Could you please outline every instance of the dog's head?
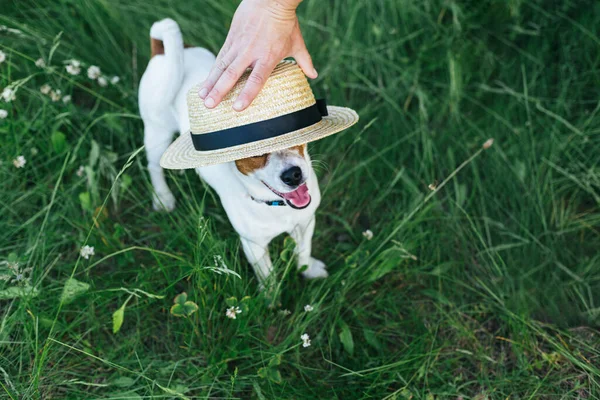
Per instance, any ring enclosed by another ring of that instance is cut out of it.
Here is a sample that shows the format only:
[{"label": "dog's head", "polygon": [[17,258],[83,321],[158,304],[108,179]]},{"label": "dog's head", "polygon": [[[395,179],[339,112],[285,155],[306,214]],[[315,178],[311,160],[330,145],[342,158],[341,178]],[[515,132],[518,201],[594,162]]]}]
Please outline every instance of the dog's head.
[{"label": "dog's head", "polygon": [[298,209],[306,208],[312,202],[306,182],[310,175],[310,161],[305,145],[300,145],[283,150],[235,161],[236,168],[244,177],[245,184],[254,188],[251,192],[260,197],[262,192],[270,195],[269,191],[286,201],[289,206]]}]

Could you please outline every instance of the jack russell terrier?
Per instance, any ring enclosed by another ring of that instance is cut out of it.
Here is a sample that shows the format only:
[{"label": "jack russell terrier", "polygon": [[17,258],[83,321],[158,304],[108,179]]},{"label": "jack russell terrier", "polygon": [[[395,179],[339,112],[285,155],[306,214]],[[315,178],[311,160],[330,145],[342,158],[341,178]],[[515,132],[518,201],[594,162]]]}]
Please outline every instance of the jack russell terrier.
[{"label": "jack russell terrier", "polygon": [[[315,213],[321,199],[317,177],[312,167],[306,144],[279,151],[220,164],[196,168],[198,175],[217,192],[231,223],[239,235],[245,255],[252,266],[262,288],[273,269],[268,250],[270,240],[283,233],[288,233],[296,241],[297,267],[307,267],[301,274],[307,278],[324,278],[328,276],[325,264],[311,256],[311,242],[315,226]],[[144,141],[150,176],[154,191],[153,206],[155,210],[173,211],[176,201],[168,185],[159,162],[165,150],[169,147],[176,132],[189,132],[190,126],[186,95],[194,85],[205,80],[216,58],[208,49],[184,46],[181,32],[177,23],[170,18],[154,23],[150,31],[152,55],[139,87],[139,106],[144,125]]]}]

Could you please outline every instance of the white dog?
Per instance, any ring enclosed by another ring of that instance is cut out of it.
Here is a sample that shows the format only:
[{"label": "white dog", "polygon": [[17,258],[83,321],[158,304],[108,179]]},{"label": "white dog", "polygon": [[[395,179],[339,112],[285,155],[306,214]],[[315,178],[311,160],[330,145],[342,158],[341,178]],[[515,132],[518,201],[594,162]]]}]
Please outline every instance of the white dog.
[{"label": "white dog", "polygon": [[[307,278],[323,278],[328,276],[324,263],[311,256],[311,242],[315,225],[315,212],[320,202],[320,193],[317,179],[305,145],[259,156],[196,169],[199,176],[217,192],[232,225],[240,236],[244,252],[262,285],[273,270],[267,246],[273,238],[285,232],[289,233],[295,241],[299,267],[308,266],[303,275]],[[184,48],[181,32],[176,22],[169,18],[153,24],[150,32],[152,49],[152,57],[141,80],[139,90],[139,106],[144,125],[144,140],[151,180],[154,188],[153,206],[155,210],[172,211],[175,206],[175,199],[166,182],[163,170],[159,164],[160,158],[172,141],[175,132],[188,132],[190,126],[185,96],[192,86],[205,80],[216,57],[204,48]]]}]

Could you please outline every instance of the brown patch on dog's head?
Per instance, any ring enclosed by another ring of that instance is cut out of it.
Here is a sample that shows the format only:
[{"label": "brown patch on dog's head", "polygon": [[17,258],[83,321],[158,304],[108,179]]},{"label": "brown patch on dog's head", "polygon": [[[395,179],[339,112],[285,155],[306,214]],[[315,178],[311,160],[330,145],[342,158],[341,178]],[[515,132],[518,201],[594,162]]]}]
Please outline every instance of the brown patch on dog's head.
[{"label": "brown patch on dog's head", "polygon": [[237,168],[242,174],[247,175],[263,167],[267,164],[269,153],[258,156],[245,158],[240,160],[236,160],[235,163]]},{"label": "brown patch on dog's head", "polygon": [[307,145],[305,144],[301,144],[303,145],[294,146],[289,149],[292,150],[297,151],[300,155],[300,156],[304,157],[305,155],[305,150]]},{"label": "brown patch on dog's head", "polygon": [[[267,153],[262,155],[253,157],[245,158],[240,160],[236,160],[235,163],[237,168],[242,174],[247,175],[259,169],[263,168],[266,164],[268,160],[270,153]],[[289,148],[288,150],[297,151],[301,157],[305,157],[306,144],[302,145],[294,146]]]}]

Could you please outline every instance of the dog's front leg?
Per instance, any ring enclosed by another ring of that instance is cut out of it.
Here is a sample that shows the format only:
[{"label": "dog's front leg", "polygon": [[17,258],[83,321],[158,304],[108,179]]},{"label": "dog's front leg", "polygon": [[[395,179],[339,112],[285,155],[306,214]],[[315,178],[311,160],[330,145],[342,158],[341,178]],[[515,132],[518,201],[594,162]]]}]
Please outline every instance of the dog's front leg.
[{"label": "dog's front leg", "polygon": [[311,258],[312,242],[312,238],[315,226],[315,219],[314,217],[305,225],[297,225],[290,234],[296,243],[296,247],[295,251],[298,258],[298,268],[302,268],[303,266],[307,266],[306,270],[302,272],[303,276],[308,279],[323,278],[328,277],[325,264],[321,261],[312,257]]},{"label": "dog's front leg", "polygon": [[268,243],[260,243],[241,237],[241,240],[244,252],[248,260],[252,266],[259,281],[261,290],[263,289],[273,269],[272,264],[268,250]]}]

